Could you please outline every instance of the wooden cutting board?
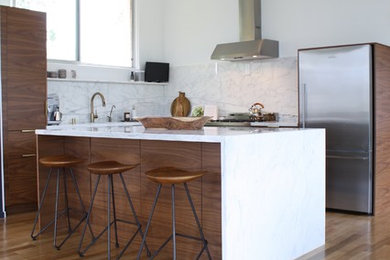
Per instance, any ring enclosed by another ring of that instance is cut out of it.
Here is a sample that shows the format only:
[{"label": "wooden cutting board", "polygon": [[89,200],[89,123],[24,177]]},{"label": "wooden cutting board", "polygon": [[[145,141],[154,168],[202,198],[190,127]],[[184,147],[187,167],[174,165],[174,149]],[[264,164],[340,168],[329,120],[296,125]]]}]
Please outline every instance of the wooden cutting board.
[{"label": "wooden cutting board", "polygon": [[171,105],[171,115],[175,117],[184,117],[188,116],[191,110],[191,106],[190,102],[185,96],[185,92],[179,92],[179,96],[175,99],[174,100]]}]

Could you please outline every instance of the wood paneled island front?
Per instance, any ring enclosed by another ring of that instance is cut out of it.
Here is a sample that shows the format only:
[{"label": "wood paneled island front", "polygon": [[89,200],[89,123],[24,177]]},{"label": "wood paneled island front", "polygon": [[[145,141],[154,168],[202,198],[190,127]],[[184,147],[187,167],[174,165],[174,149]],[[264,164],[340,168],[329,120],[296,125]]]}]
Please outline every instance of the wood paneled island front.
[{"label": "wood paneled island front", "polygon": [[[144,172],[158,167],[171,166],[192,170],[208,170],[207,174],[199,180],[189,183],[189,188],[199,215],[209,247],[213,259],[294,259],[324,244],[325,238],[325,134],[323,129],[275,129],[206,127],[202,130],[176,130],[146,129],[141,126],[130,125],[122,126],[93,125],[66,127],[56,129],[36,130],[38,159],[44,155],[71,154],[84,159],[84,163],[74,169],[84,204],[88,207],[96,177],[87,171],[87,164],[103,160],[115,160],[125,163],[139,163],[138,167],[124,174],[125,180],[144,230],[157,187],[144,176]],[[153,250],[157,249],[171,233],[170,188],[165,187],[162,191],[147,240],[148,246]],[[176,199],[176,217],[177,232],[198,236],[197,228],[183,188],[178,185]],[[106,185],[99,185],[91,219],[95,233],[106,224]],[[194,259],[202,246],[199,242],[182,238],[177,239],[178,259]],[[114,178],[118,218],[132,220],[130,210],[119,180]],[[54,196],[48,196],[40,217],[41,226],[47,223],[53,216]],[[121,247],[135,230],[134,226],[119,223]],[[42,191],[49,170],[38,165],[38,191]],[[135,256],[141,241],[138,237],[125,254]],[[71,207],[78,207],[76,193],[71,189],[69,193]],[[162,259],[169,259],[171,253],[170,244],[162,252]],[[50,185],[49,195],[55,193],[55,185]],[[93,254],[93,247],[88,253]],[[73,217],[78,218],[77,211]],[[207,259],[205,254],[201,259]]]}]

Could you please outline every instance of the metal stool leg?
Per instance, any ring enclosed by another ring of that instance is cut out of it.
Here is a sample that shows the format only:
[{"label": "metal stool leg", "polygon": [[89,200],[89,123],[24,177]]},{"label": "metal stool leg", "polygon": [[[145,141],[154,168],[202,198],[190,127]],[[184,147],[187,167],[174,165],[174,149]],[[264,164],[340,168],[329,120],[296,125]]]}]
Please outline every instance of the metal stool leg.
[{"label": "metal stool leg", "polygon": [[[138,218],[133,204],[129,193],[122,174],[121,172],[119,175],[120,176],[123,187],[124,190],[131,209],[137,226],[138,227],[137,231],[129,240],[122,250],[117,259],[119,259],[127,249],[135,237],[136,233],[140,232],[141,239],[142,239],[144,235],[141,228],[141,224]],[[146,242],[145,240],[145,247],[147,251],[147,256],[150,256],[151,254]]]},{"label": "metal stool leg", "polygon": [[[83,215],[79,221],[75,226],[72,230],[72,228],[70,222],[70,215],[69,213],[70,209],[68,205],[68,202],[67,185],[66,170],[67,169],[63,168],[64,181],[65,201],[65,213],[67,217],[68,221],[68,233],[61,243],[57,245],[57,249],[60,249],[62,246],[78,228],[81,224],[86,218],[86,215],[85,210],[83,205],[82,204]],[[77,193],[78,193],[80,201],[81,201],[80,193],[78,192],[77,181],[75,187]],[[72,172],[71,168],[68,169],[71,174],[72,179],[73,179]],[[92,231],[90,224],[88,226],[90,227],[90,231]],[[91,233],[93,237],[93,233]]]},{"label": "metal stool leg", "polygon": [[38,207],[38,210],[36,214],[34,222],[33,227],[31,234],[31,238],[34,240],[45,230],[47,229],[50,224],[43,228],[35,235],[34,234],[35,229],[37,224],[41,209],[44,202],[46,196],[46,192],[50,181],[50,179],[52,172],[52,168],[50,168],[45,186],[43,191],[41,195],[42,195],[42,197]]},{"label": "metal stool leg", "polygon": [[[100,179],[100,174],[97,178],[97,179],[94,190],[91,200],[87,215],[86,222],[83,229],[81,238],[79,243],[78,252],[80,256],[84,256],[84,254],[89,247],[89,246],[83,251],[81,251],[81,249],[87,226],[89,225],[89,222],[92,209],[95,197],[97,192],[98,186]],[[94,238],[93,236],[93,241],[96,241],[97,238]]]},{"label": "metal stool leg", "polygon": [[184,183],[184,186],[186,191],[187,197],[189,202],[194,216],[200,233],[201,239],[203,243],[203,248],[197,257],[198,260],[202,254],[205,249],[207,253],[209,259],[212,259],[208,247],[208,243],[206,239],[205,238],[200,222],[198,217],[192,200],[190,194],[187,183]]},{"label": "metal stool leg", "polygon": [[59,246],[58,248],[56,241],[57,235],[57,231],[58,213],[58,205],[59,197],[60,179],[60,169],[57,170],[56,188],[56,192],[55,209],[54,225],[53,246],[58,250],[59,250]]},{"label": "metal stool leg", "polygon": [[[70,176],[72,180],[74,188],[75,188],[76,192],[78,198],[80,203],[81,209],[83,211],[84,217],[79,221],[82,221],[87,218],[87,214],[88,214],[85,209],[85,207],[82,199],[81,198],[79,187],[77,184],[76,177],[74,176],[72,168],[69,168]],[[95,235],[94,235],[92,230],[91,223],[88,223],[89,232],[91,233],[92,238],[95,238]]]},{"label": "metal stool leg", "polygon": [[[78,197],[82,211],[83,211],[84,216],[81,220],[85,219],[88,213],[87,213],[83,202],[82,201],[78,185],[72,169],[73,168],[69,168],[69,170],[74,187],[75,187],[76,193]],[[94,234],[91,226],[89,222],[88,225],[88,226],[92,237],[95,238]]]},{"label": "metal stool leg", "polygon": [[113,210],[114,222],[115,238],[116,243],[115,244],[116,248],[120,247],[119,246],[118,240],[117,227],[116,209],[115,204],[114,186],[113,181],[113,175],[110,175],[109,177],[111,180],[111,190],[112,198]]},{"label": "metal stool leg", "polygon": [[67,180],[66,175],[65,168],[63,168],[63,173],[64,191],[64,196],[65,208],[67,219],[68,228],[68,232],[69,234],[72,230],[70,221],[69,206],[68,200],[67,185]]},{"label": "metal stool leg", "polygon": [[172,233],[173,251],[173,260],[176,260],[176,238],[175,215],[175,186],[173,183],[171,186],[171,192],[172,198],[171,196],[172,208]]},{"label": "metal stool leg", "polygon": [[110,259],[111,253],[111,223],[110,219],[111,215],[111,180],[110,176],[108,176],[107,196],[107,241],[108,239],[107,244],[108,250],[107,248],[108,254],[108,258],[106,259]]},{"label": "metal stool leg", "polygon": [[149,229],[154,212],[160,193],[162,186],[162,184],[159,184],[155,199],[153,204],[151,212],[149,216],[148,221],[142,241],[140,248],[137,255],[137,260],[139,260],[145,243],[147,234]]}]

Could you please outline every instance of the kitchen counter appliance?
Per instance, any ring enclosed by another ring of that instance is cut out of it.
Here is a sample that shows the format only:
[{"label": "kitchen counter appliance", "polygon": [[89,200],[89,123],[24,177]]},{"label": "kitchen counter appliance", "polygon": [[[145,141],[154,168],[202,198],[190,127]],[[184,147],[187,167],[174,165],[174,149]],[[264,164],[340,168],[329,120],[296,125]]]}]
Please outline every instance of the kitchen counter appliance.
[{"label": "kitchen counter appliance", "polygon": [[238,127],[247,127],[251,126],[251,123],[256,122],[272,122],[276,123],[277,121],[277,113],[269,113],[261,114],[261,117],[257,117],[255,118],[249,113],[232,113],[228,115],[230,116],[225,117],[221,117],[217,120],[211,120],[204,125],[207,126],[217,126]]},{"label": "kitchen counter appliance", "polygon": [[344,210],[370,214],[374,214],[374,200],[380,200],[383,195],[374,197],[375,186],[380,193],[380,181],[374,186],[375,169],[382,168],[380,156],[384,156],[386,145],[381,142],[375,144],[374,140],[386,139],[384,134],[389,130],[385,112],[390,110],[387,100],[390,94],[388,88],[388,69],[385,56],[390,50],[387,46],[376,44],[360,44],[354,45],[298,50],[299,78],[299,125],[304,128],[326,128],[327,165],[326,188],[326,206],[331,209]]},{"label": "kitchen counter appliance", "polygon": [[48,94],[47,101],[47,124],[50,125],[57,125],[61,123],[62,115],[62,114],[59,110],[59,98],[57,94]]}]

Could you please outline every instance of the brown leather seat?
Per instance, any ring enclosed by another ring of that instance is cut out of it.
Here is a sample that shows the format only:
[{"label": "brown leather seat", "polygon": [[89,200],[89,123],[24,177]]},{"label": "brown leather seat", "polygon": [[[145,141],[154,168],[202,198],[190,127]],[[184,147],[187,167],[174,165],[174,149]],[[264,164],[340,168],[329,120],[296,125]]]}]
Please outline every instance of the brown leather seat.
[{"label": "brown leather seat", "polygon": [[155,169],[145,172],[145,175],[152,181],[161,184],[178,184],[188,182],[196,179],[202,177],[205,173],[206,175],[206,171],[188,171],[172,167],[166,167],[162,168],[159,168]]},{"label": "brown leather seat", "polygon": [[106,175],[120,173],[130,170],[138,166],[140,164],[123,164],[116,161],[101,161],[99,162],[93,163],[88,165],[88,169],[92,174]]},{"label": "brown leather seat", "polygon": [[47,167],[54,167],[59,168],[66,167],[70,167],[80,163],[84,161],[84,160],[81,159],[71,155],[56,155],[54,156],[48,156],[40,158],[39,161],[41,164]]}]

